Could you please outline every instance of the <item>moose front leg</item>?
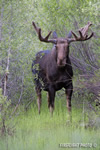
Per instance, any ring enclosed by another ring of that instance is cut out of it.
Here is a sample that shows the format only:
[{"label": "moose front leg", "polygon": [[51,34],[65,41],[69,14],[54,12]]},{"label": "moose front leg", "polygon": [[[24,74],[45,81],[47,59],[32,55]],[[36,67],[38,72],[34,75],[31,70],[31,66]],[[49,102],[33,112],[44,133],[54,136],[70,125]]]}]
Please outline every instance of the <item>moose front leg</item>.
[{"label": "moose front leg", "polygon": [[41,100],[41,89],[36,87],[37,99],[38,111],[40,115],[41,102],[42,98]]},{"label": "moose front leg", "polygon": [[55,91],[53,87],[50,87],[48,93],[48,107],[52,115],[53,115],[54,107],[55,93]]},{"label": "moose front leg", "polygon": [[67,105],[68,111],[70,114],[71,110],[71,98],[73,90],[71,89],[66,89],[65,91],[67,100]]},{"label": "moose front leg", "polygon": [[67,102],[67,106],[70,119],[70,121],[72,121],[71,110],[71,100],[73,89],[73,85],[72,84],[66,89],[65,90]]}]

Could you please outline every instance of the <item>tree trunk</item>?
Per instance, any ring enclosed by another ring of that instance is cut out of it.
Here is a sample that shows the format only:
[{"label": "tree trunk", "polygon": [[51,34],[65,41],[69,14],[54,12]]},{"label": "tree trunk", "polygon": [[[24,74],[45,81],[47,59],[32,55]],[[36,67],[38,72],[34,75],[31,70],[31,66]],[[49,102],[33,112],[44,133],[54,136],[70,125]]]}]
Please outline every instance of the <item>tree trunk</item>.
[{"label": "tree trunk", "polygon": [[10,6],[11,12],[9,23],[9,46],[7,54],[7,63],[4,77],[4,82],[3,95],[6,96],[7,96],[7,83],[9,72],[10,59],[11,49],[11,33],[12,19],[12,5]]}]

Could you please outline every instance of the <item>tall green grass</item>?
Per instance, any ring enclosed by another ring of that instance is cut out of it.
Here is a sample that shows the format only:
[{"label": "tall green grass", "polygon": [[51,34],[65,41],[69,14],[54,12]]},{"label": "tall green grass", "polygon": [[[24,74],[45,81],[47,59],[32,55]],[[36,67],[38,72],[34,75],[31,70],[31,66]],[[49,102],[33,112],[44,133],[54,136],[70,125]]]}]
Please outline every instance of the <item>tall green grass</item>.
[{"label": "tall green grass", "polygon": [[[64,144],[71,143],[69,144],[77,143],[81,144],[81,143],[85,144],[89,143],[91,147],[91,150],[93,149],[100,150],[100,128],[90,127],[86,126],[83,126],[83,123],[88,123],[87,117],[84,121],[84,116],[82,106],[78,108],[74,106],[73,105],[72,114],[72,123],[68,123],[68,113],[66,108],[66,104],[63,98],[63,97],[59,100],[56,99],[55,106],[55,110],[52,118],[47,107],[47,102],[45,99],[43,102],[40,115],[38,115],[38,111],[36,105],[31,105],[30,109],[26,112],[25,111],[21,112],[21,114],[13,119],[13,123],[17,126],[15,126],[16,130],[14,135],[12,136],[6,135],[8,136],[2,137],[0,139],[0,150],[51,150],[68,149],[72,150],[75,149],[75,150],[79,149],[81,150],[86,149],[86,150],[90,149],[89,146],[85,148],[80,147],[72,148],[62,148],[58,145],[66,143]],[[96,143],[98,145],[95,147],[91,146],[91,143],[94,144]]]}]

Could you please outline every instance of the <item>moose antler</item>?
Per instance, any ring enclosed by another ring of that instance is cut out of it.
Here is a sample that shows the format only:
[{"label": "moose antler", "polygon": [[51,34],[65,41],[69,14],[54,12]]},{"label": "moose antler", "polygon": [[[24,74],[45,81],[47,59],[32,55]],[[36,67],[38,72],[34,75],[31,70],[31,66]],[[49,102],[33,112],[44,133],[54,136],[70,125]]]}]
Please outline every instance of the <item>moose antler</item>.
[{"label": "moose antler", "polygon": [[74,38],[69,39],[69,42],[80,41],[85,41],[91,38],[94,34],[93,31],[90,35],[89,37],[88,35],[88,31],[89,27],[93,24],[91,22],[87,22],[89,23],[84,27],[78,30],[80,36],[79,37],[72,31],[71,31],[74,37]]},{"label": "moose antler", "polygon": [[56,44],[56,41],[58,40],[54,39],[49,39],[50,34],[51,36],[52,31],[50,31],[46,37],[43,37],[41,34],[41,28],[37,27],[35,23],[36,22],[32,22],[32,24],[34,27],[34,28],[36,31],[38,35],[39,40],[42,42],[52,43]]}]

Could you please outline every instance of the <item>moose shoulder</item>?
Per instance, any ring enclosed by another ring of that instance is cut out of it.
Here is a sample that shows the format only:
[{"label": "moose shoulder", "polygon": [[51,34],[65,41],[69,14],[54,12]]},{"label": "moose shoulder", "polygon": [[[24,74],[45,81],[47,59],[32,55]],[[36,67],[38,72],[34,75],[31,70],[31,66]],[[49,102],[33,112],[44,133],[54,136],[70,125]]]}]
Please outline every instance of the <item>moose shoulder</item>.
[{"label": "moose shoulder", "polygon": [[[71,110],[71,98],[73,90],[73,86],[72,82],[73,72],[70,59],[69,56],[69,45],[71,42],[78,41],[84,41],[90,39],[93,35],[93,33],[92,32],[90,36],[88,36],[88,27],[92,25],[89,21],[88,23],[85,27],[80,29],[79,32],[79,38],[72,30],[66,38],[58,38],[56,32],[53,33],[53,39],[49,39],[51,32],[44,38],[41,34],[41,28],[38,28],[34,22],[32,22],[33,25],[38,35],[39,40],[42,42],[53,43],[54,45],[52,49],[53,50],[47,50],[41,51],[36,54],[36,57],[32,64],[32,72],[33,72],[36,89],[37,97],[38,110],[40,114],[41,101],[42,103],[41,97],[41,93],[42,89],[43,89],[48,92],[48,106],[50,110],[51,113],[53,113],[54,107],[54,103],[55,95],[56,91],[61,90],[59,89],[65,88],[66,99],[68,111],[70,112]],[[71,33],[73,36],[73,38],[71,38]]]}]

